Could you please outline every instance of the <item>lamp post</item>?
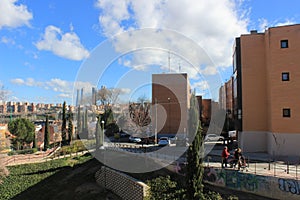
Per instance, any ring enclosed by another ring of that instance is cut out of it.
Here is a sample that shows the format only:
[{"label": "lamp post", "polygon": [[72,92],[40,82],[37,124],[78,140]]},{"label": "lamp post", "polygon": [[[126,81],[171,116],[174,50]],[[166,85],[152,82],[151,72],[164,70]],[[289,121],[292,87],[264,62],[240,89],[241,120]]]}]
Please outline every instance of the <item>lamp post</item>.
[{"label": "lamp post", "polygon": [[168,133],[169,135],[171,131],[170,130],[170,121],[171,117],[170,106],[170,97],[168,97],[168,113],[167,117],[168,121]]},{"label": "lamp post", "polygon": [[155,144],[157,144],[157,100],[155,97]]}]

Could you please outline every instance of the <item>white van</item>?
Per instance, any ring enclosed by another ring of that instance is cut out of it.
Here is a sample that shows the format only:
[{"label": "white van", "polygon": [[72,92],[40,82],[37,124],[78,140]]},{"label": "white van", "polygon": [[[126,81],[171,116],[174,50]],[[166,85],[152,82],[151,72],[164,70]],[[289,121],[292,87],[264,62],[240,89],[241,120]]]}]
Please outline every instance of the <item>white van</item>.
[{"label": "white van", "polygon": [[231,131],[228,132],[228,137],[235,140],[237,136],[237,131],[235,130]]}]

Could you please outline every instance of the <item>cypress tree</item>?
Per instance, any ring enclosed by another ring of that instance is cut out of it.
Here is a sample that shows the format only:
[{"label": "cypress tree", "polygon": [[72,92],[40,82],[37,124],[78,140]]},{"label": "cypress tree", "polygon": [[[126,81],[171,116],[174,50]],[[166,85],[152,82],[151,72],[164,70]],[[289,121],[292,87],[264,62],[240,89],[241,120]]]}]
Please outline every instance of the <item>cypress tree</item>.
[{"label": "cypress tree", "polygon": [[86,108],[83,118],[83,128],[82,126],[83,130],[83,137],[86,139],[88,139],[88,111]]},{"label": "cypress tree", "polygon": [[101,121],[100,116],[98,120],[97,119],[96,130],[95,134],[96,140],[96,150],[99,150],[100,146],[103,144],[102,139],[102,134]]},{"label": "cypress tree", "polygon": [[34,133],[33,146],[33,148],[37,148],[37,143],[36,134]]},{"label": "cypress tree", "polygon": [[62,140],[62,144],[65,145],[67,141],[66,132],[66,122],[67,124],[66,115],[66,103],[64,100],[62,111],[62,124],[61,128]]},{"label": "cypress tree", "polygon": [[72,140],[73,132],[73,125],[72,118],[72,114],[73,113],[69,112],[68,117],[68,144],[70,144]]},{"label": "cypress tree", "polygon": [[203,179],[203,168],[202,164],[203,160],[203,146],[202,129],[200,119],[199,121],[198,103],[195,95],[192,95],[191,100],[189,114],[189,136],[188,134],[190,144],[188,148],[187,154],[187,158],[186,181],[186,199],[193,200],[204,199],[203,190],[202,177]]},{"label": "cypress tree", "polygon": [[187,153],[187,166],[186,181],[187,187],[186,191],[187,199],[192,200],[204,199],[203,192],[203,183],[202,185],[203,173],[204,169],[202,164],[203,160],[203,147],[202,130],[201,123],[199,123],[197,132],[195,137],[192,143],[189,147]]},{"label": "cypress tree", "polygon": [[46,151],[50,146],[50,141],[49,128],[49,124],[48,115],[46,115],[46,120],[44,134],[44,149],[42,150]]},{"label": "cypress tree", "polygon": [[76,138],[79,139],[79,135],[81,132],[81,128],[82,130],[81,125],[81,118],[80,105],[78,106],[77,117],[77,134],[76,132],[77,136]]}]

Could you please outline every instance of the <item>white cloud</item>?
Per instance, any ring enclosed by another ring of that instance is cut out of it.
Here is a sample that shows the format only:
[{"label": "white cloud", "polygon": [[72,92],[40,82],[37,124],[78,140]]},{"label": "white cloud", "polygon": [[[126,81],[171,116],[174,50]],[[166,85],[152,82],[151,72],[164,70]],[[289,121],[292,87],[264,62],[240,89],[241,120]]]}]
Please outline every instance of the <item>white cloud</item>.
[{"label": "white cloud", "polygon": [[[104,31],[103,34],[108,37],[123,31],[147,27],[161,29],[169,29],[174,30],[192,39],[206,51],[216,65],[222,67],[226,67],[231,66],[232,60],[232,53],[231,51],[234,39],[242,34],[247,32],[248,19],[244,16],[245,12],[241,12],[239,5],[240,1],[228,0],[214,0],[210,1],[204,0],[195,1],[187,0],[175,0],[171,1],[159,0],[150,1],[146,0],[131,0],[121,1],[98,0],[97,7],[101,9],[101,13],[99,17],[99,22]],[[123,47],[127,46],[133,47],[141,42],[145,43],[162,42],[160,38],[150,37],[145,36],[138,38],[122,38],[115,47]],[[164,54],[155,52],[151,54],[147,56],[144,56],[143,62],[155,63],[157,60],[164,68],[168,62]],[[175,39],[170,47],[177,45],[189,52],[190,48],[187,44],[181,43]],[[140,64],[136,55],[130,64],[137,66],[142,65]],[[217,70],[203,71],[205,73],[216,73]],[[186,67],[182,64],[182,68]]]},{"label": "white cloud", "polygon": [[130,15],[128,9],[128,5],[131,1],[123,0],[117,0],[113,2],[109,0],[98,0],[96,3],[96,7],[100,8],[102,11],[102,15],[99,16],[99,21],[102,26],[102,30],[104,35],[109,36],[111,36],[124,31],[126,27],[123,27],[122,23],[130,18]]},{"label": "white cloud", "polygon": [[259,18],[259,30],[260,32],[264,32],[265,30],[266,29],[270,27],[274,27],[281,26],[291,25],[297,23],[292,19],[286,19],[282,21],[280,20],[275,20],[270,22],[266,19],[265,18],[261,18],[260,20]]},{"label": "white cloud", "polygon": [[6,36],[5,36],[1,37],[1,38],[0,42],[5,44],[14,45],[15,45],[15,41],[13,39]]},{"label": "white cloud", "polygon": [[205,90],[209,89],[209,85],[207,81],[202,81],[198,82],[194,82],[192,85],[192,88],[197,88],[201,90]]},{"label": "white cloud", "polygon": [[[17,85],[22,85],[32,87],[38,87],[46,90],[50,90],[55,92],[59,92],[64,94],[68,94],[70,97],[73,92],[73,88],[74,84],[75,83],[64,80],[63,80],[56,78],[51,79],[48,81],[43,82],[41,81],[36,81],[35,79],[31,78],[24,79],[18,78],[14,78],[16,79],[12,79],[10,82]],[[91,90],[92,87],[91,83],[87,82],[77,82],[76,84],[78,87],[78,89],[84,88],[87,91]]]},{"label": "white cloud", "polygon": [[72,95],[68,93],[62,93],[58,95],[58,97],[63,98],[72,98]]},{"label": "white cloud", "polygon": [[25,84],[25,81],[23,79],[17,78],[16,79],[12,79],[10,82],[17,85],[21,85]]},{"label": "white cloud", "polygon": [[286,20],[282,22],[278,22],[274,25],[277,26],[283,26],[295,24],[297,23],[291,19],[286,19]]},{"label": "white cloud", "polygon": [[76,33],[72,32],[64,33],[57,27],[53,26],[49,25],[51,26],[46,27],[45,32],[41,40],[36,43],[36,47],[40,50],[45,50],[53,52],[56,55],[65,58],[79,61],[84,59],[88,57],[89,53],[84,47],[81,43],[79,38]]},{"label": "white cloud", "polygon": [[29,26],[29,22],[33,17],[32,13],[28,11],[27,6],[26,6],[22,4],[17,5],[18,0],[1,0],[0,3],[0,29],[4,27],[10,27],[14,28],[19,27],[25,25]]}]

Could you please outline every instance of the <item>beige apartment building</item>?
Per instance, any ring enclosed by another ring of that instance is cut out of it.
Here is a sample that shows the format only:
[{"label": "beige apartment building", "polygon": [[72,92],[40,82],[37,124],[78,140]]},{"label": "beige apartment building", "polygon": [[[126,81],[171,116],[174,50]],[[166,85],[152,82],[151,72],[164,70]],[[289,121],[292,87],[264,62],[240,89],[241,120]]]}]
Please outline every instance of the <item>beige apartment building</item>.
[{"label": "beige apartment building", "polygon": [[188,110],[190,102],[190,98],[191,94],[189,81],[186,73],[180,73],[176,74],[153,74],[152,77],[152,129],[159,134],[168,134],[172,135],[179,134],[186,134],[188,130]]},{"label": "beige apartment building", "polygon": [[264,33],[258,33],[252,30],[250,34],[242,35],[236,39],[233,57],[233,95],[234,115],[236,127],[239,131],[239,146],[246,152],[266,152],[271,155],[278,156],[299,156],[297,149],[300,139],[300,41],[300,24],[268,28]]}]

